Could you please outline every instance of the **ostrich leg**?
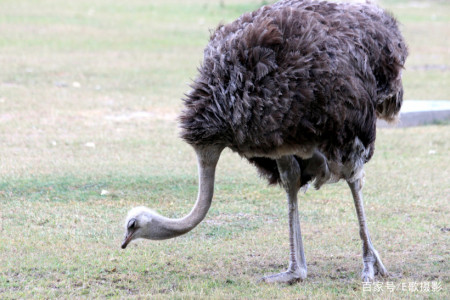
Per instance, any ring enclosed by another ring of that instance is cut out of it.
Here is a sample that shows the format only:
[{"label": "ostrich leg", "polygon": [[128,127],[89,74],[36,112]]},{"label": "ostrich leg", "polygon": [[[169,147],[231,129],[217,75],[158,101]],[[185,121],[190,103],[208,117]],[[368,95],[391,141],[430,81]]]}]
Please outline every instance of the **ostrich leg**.
[{"label": "ostrich leg", "polygon": [[353,182],[347,182],[351,190],[353,197],[355,205],[357,215],[359,223],[360,235],[362,240],[363,258],[363,269],[361,277],[364,282],[373,281],[375,275],[379,274],[383,276],[387,276],[387,272],[380,258],[378,253],[372,244],[369,233],[366,223],[366,219],[363,204],[362,192],[361,192],[363,183],[361,178]]},{"label": "ostrich leg", "polygon": [[269,283],[276,282],[293,284],[292,283],[305,279],[307,275],[307,267],[303,248],[298,211],[297,195],[300,185],[300,167],[296,160],[293,156],[284,156],[277,160],[277,164],[284,189],[286,190],[289,210],[289,239],[290,245],[289,266],[287,271],[278,274],[266,276],[261,280]]}]

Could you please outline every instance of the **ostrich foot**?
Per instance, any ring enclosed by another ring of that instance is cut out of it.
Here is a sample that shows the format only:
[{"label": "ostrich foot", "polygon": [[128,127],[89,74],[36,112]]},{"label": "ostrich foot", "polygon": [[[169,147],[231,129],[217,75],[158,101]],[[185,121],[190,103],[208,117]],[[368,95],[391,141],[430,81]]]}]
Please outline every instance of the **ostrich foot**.
[{"label": "ostrich foot", "polygon": [[372,248],[369,253],[369,254],[364,257],[363,259],[363,263],[364,265],[361,277],[363,282],[367,282],[374,281],[374,279],[375,275],[379,275],[384,277],[388,275],[387,271],[382,262],[377,251],[376,250]]},{"label": "ostrich foot", "polygon": [[307,271],[303,269],[299,269],[295,271],[288,271],[263,277],[260,281],[267,283],[282,283],[293,284],[297,282],[302,281],[307,278]]}]

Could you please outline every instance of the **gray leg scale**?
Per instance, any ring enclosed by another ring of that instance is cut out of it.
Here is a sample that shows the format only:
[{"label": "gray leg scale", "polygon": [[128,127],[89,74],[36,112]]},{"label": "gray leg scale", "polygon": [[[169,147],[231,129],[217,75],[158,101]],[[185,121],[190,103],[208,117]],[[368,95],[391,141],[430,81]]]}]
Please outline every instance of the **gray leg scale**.
[{"label": "gray leg scale", "polygon": [[305,279],[307,275],[307,269],[303,246],[300,227],[297,196],[300,186],[300,177],[301,171],[298,163],[293,156],[284,156],[276,160],[283,187],[287,193],[289,222],[289,242],[290,246],[289,265],[288,270],[278,274],[266,276],[261,280],[270,283],[275,282],[292,284],[293,283]]},{"label": "gray leg scale", "polygon": [[378,274],[382,276],[386,276],[387,272],[382,262],[378,253],[372,244],[367,226],[363,203],[362,192],[363,179],[361,178],[353,182],[347,182],[351,190],[354,201],[359,224],[360,237],[362,241],[363,257],[363,269],[361,277],[365,282],[374,280],[374,276]]}]

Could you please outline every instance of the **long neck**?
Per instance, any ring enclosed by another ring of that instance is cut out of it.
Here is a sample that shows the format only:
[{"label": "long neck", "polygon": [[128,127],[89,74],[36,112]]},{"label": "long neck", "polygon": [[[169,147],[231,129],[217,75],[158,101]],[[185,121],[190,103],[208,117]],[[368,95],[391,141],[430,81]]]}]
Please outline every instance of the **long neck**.
[{"label": "long neck", "polygon": [[162,216],[159,221],[162,235],[160,238],[165,239],[172,238],[188,232],[198,225],[205,217],[211,205],[214,189],[215,169],[223,147],[221,146],[204,146],[200,147],[193,147],[196,151],[197,157],[199,177],[199,189],[196,202],[190,213],[184,217],[179,219],[170,219]]}]

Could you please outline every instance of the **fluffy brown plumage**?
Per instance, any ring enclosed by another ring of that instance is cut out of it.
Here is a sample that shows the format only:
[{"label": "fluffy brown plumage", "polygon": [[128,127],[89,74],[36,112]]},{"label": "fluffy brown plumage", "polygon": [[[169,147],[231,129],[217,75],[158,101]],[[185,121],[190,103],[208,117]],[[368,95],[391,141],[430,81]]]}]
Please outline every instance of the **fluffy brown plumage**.
[{"label": "fluffy brown plumage", "polygon": [[[302,167],[314,148],[324,154],[329,164],[344,165],[349,164],[353,174],[356,165],[366,163],[373,155],[377,117],[390,121],[395,119],[401,107],[403,92],[401,81],[401,73],[407,54],[407,48],[398,28],[396,20],[392,16],[376,6],[365,4],[343,4],[309,1],[284,0],[243,15],[231,24],[218,26],[204,51],[204,59],[190,92],[185,99],[185,108],[180,117],[183,139],[193,145],[207,145],[216,144],[231,148],[257,166],[261,174],[272,183],[280,182],[280,175],[274,158],[284,154],[296,153],[295,157]],[[339,178],[349,178],[350,174],[333,174]]]}]

